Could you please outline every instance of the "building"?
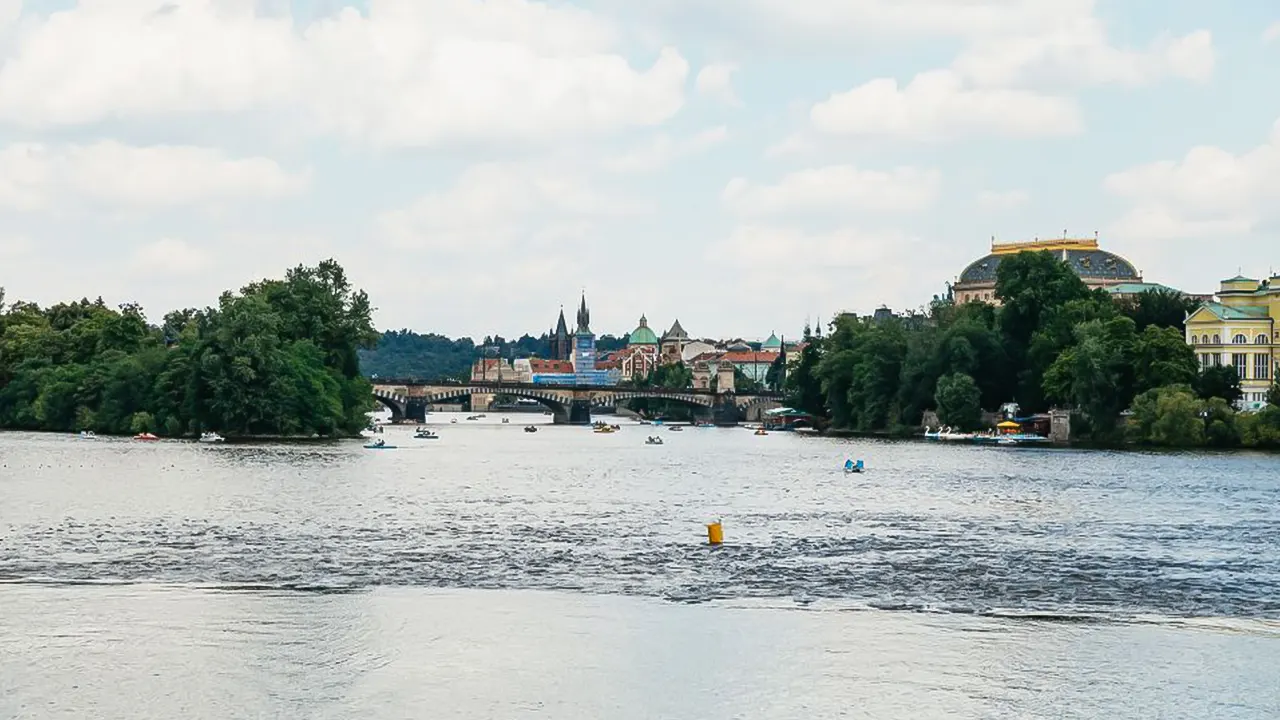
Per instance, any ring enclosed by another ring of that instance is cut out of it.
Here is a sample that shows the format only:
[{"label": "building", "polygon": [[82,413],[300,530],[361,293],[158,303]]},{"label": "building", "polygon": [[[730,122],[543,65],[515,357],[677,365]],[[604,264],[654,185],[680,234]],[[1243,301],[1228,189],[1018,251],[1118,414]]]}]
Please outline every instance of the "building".
[{"label": "building", "polygon": [[1215,301],[1204,303],[1187,317],[1185,324],[1187,342],[1192,345],[1202,368],[1225,364],[1234,367],[1241,380],[1241,407],[1260,407],[1275,381],[1280,360],[1280,275],[1274,275],[1265,281],[1239,276],[1222,281]]},{"label": "building", "polygon": [[1097,239],[1081,239],[1063,238],[1059,239],[1011,243],[997,243],[993,240],[989,254],[969,264],[960,275],[952,289],[956,303],[975,301],[998,304],[995,294],[997,270],[1004,258],[1025,251],[1051,252],[1063,261],[1091,288],[1104,288],[1124,284],[1142,284],[1142,277],[1130,262],[1119,256],[1099,248]]},{"label": "building", "polygon": [[671,327],[662,337],[660,341],[660,347],[661,363],[666,364],[677,364],[684,361],[683,356],[684,347],[689,341],[689,337],[677,318]]},{"label": "building", "polygon": [[1177,293],[1189,299],[1201,302],[1209,302],[1213,300],[1213,295],[1197,294],[1191,294],[1157,283],[1135,282],[1137,283],[1124,283],[1108,286],[1104,289],[1116,300],[1133,300],[1143,293],[1152,291]]},{"label": "building", "polygon": [[627,347],[623,350],[612,353],[608,360],[611,365],[609,369],[616,369],[618,377],[623,380],[631,380],[646,377],[656,369],[660,361],[660,341],[648,324],[647,318],[642,315],[636,329],[629,335]]},{"label": "building", "polygon": [[471,372],[471,382],[483,382],[487,383],[506,382],[517,382],[517,372],[506,358],[479,358],[473,364]]},{"label": "building", "polygon": [[557,360],[570,360],[572,355],[571,335],[568,331],[566,322],[562,307],[561,307],[557,323],[554,329],[549,333],[550,343],[550,359]]}]

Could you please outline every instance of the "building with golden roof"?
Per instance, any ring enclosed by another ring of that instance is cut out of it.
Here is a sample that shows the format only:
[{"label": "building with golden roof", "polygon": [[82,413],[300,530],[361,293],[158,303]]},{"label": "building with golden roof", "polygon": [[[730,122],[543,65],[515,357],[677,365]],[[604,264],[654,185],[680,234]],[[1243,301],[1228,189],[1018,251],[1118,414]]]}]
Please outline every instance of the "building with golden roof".
[{"label": "building with golden roof", "polygon": [[1101,249],[1097,239],[1062,238],[1026,242],[998,243],[993,240],[989,254],[970,263],[960,275],[952,289],[955,303],[976,301],[998,304],[995,291],[998,266],[1006,257],[1025,251],[1050,252],[1067,264],[1089,288],[1130,289],[1146,287],[1140,274],[1130,262],[1123,257]]}]

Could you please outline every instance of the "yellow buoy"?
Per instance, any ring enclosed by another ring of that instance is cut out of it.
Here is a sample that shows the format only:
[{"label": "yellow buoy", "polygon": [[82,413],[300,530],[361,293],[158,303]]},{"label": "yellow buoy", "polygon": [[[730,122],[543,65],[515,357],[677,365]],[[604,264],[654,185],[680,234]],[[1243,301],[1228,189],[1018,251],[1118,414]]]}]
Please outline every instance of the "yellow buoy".
[{"label": "yellow buoy", "polygon": [[723,529],[720,521],[707,524],[707,531],[708,541],[710,545],[719,545],[723,543]]}]

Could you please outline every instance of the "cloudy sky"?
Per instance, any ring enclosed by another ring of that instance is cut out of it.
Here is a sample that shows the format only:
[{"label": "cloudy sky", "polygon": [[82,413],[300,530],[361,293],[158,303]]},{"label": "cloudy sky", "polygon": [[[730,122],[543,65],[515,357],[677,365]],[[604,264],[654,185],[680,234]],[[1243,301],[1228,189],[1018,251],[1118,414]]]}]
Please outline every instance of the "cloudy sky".
[{"label": "cloudy sky", "polygon": [[586,288],[597,333],[628,330],[643,311],[659,327],[677,317],[695,335],[763,337],[773,330],[795,335],[807,317],[921,305],[998,239],[1100,234],[1105,247],[1129,257],[1148,279],[1202,292],[1239,269],[1258,275],[1280,265],[1280,10],[1274,0],[637,0],[0,0],[0,283],[15,297],[46,303],[85,295],[143,303],[154,318],[170,308],[214,303],[219,291],[332,255],[373,295],[379,326],[478,335],[542,330]]}]

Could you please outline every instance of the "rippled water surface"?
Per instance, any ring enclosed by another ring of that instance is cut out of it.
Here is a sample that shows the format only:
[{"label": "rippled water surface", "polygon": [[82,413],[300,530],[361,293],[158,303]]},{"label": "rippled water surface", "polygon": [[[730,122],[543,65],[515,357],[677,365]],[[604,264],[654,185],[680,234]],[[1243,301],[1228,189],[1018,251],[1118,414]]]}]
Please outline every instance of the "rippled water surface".
[{"label": "rippled water surface", "polygon": [[[529,416],[452,424],[441,414],[440,441],[417,441],[404,428],[387,431],[396,451],[365,451],[359,444],[215,446],[0,433],[0,684],[0,716],[204,717],[820,717],[1278,717],[1280,701],[1280,457],[1263,455],[1110,453],[840,441],[734,430],[627,427],[612,436],[548,425],[535,435],[520,431]],[[704,522],[723,519],[727,545],[707,548]],[[845,457],[865,458],[867,474],[844,476]],[[661,432],[665,446],[645,446],[644,436]]]}]

